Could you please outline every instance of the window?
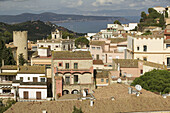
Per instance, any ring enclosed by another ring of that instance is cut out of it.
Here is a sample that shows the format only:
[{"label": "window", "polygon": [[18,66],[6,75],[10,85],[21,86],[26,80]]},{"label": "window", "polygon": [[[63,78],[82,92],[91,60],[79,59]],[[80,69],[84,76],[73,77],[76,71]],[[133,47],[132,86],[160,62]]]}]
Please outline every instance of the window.
[{"label": "window", "polygon": [[70,84],[70,77],[68,76],[66,76],[65,81],[66,84]]},{"label": "window", "polygon": [[96,58],[98,61],[99,59],[99,55],[97,53]]},{"label": "window", "polygon": [[40,46],[43,47],[43,45]]},{"label": "window", "polygon": [[143,60],[146,61],[147,61],[147,57],[143,57]]},{"label": "window", "polygon": [[143,47],[143,51],[147,51],[147,46],[145,44]]},{"label": "window", "polygon": [[74,63],[74,69],[78,69],[78,63]]},{"label": "window", "polygon": [[74,75],[74,83],[78,83],[78,75]]},{"label": "window", "polygon": [[45,82],[45,78],[41,78],[41,80],[40,78],[41,82]]},{"label": "window", "polygon": [[51,65],[45,65],[46,67],[46,69],[50,69],[51,67]]},{"label": "window", "polygon": [[95,47],[92,47],[92,49],[95,49]]},{"label": "window", "polygon": [[104,82],[104,79],[101,79],[101,82]]},{"label": "window", "polygon": [[30,77],[28,77],[28,80],[30,80]]},{"label": "window", "polygon": [[26,49],[26,47],[23,48]]},{"label": "window", "polygon": [[108,83],[108,79],[106,79],[106,83]]},{"label": "window", "polygon": [[69,63],[65,63],[65,69],[69,69]]},{"label": "window", "polygon": [[139,45],[137,48],[138,52],[139,50]]},{"label": "window", "polygon": [[23,77],[20,77],[20,80],[23,81]]},{"label": "window", "polygon": [[58,48],[58,45],[56,45],[56,48]]},{"label": "window", "polygon": [[166,44],[166,48],[170,47],[170,44]]},{"label": "window", "polygon": [[141,74],[143,74],[143,70],[141,68],[140,73]]},{"label": "window", "polygon": [[60,63],[57,65],[61,67],[62,65],[62,63]]},{"label": "window", "polygon": [[97,47],[98,50],[100,50],[100,47]]}]

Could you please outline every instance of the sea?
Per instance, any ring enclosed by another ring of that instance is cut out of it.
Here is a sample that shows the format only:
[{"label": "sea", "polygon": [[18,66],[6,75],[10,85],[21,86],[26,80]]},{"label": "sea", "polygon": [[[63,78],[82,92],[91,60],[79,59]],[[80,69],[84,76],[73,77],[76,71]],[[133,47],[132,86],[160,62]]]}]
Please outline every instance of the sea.
[{"label": "sea", "polygon": [[[107,24],[112,24],[114,23],[114,19],[113,21],[109,20],[111,21],[107,20],[109,21],[103,20],[98,21],[100,20],[96,21],[89,21],[77,22],[73,22],[57,23],[56,25],[64,27],[72,31],[79,33],[96,33],[100,31],[101,29],[105,29],[107,28]],[[135,22],[135,23],[139,22],[140,17],[124,17],[128,20],[126,21],[124,21],[120,23],[127,24],[131,22]]]}]

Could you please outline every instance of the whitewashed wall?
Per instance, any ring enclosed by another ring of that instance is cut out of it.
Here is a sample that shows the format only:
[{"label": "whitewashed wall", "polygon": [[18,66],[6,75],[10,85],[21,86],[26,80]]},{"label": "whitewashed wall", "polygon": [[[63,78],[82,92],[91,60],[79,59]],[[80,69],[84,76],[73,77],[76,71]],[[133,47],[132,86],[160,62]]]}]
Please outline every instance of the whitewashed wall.
[{"label": "whitewashed wall", "polygon": [[[19,95],[20,99],[23,99],[24,97],[24,91],[28,91],[28,98],[31,99],[36,99],[36,92],[41,92],[41,99],[46,99],[47,97],[47,89],[29,89],[23,88],[25,89],[19,88]],[[42,88],[40,87],[44,87],[46,86],[34,85],[35,86],[27,85],[22,86],[25,87],[37,87]]]},{"label": "whitewashed wall", "polygon": [[[20,80],[20,77],[23,77],[23,82],[33,82],[33,77],[37,77],[38,82],[41,82],[41,78],[45,78],[45,82],[46,80],[46,78],[44,77],[39,77],[41,76],[45,76],[45,74],[17,74],[16,79],[16,80]],[[28,77],[30,77],[30,80],[28,80]]]}]

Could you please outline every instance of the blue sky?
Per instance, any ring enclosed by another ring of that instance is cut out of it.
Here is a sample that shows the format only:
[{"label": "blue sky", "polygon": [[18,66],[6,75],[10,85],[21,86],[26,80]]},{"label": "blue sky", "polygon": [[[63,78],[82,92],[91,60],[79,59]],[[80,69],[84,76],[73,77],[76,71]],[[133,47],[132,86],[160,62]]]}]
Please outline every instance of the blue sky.
[{"label": "blue sky", "polygon": [[[100,13],[96,14],[94,13],[102,10],[103,11],[104,10],[107,14],[106,15],[112,15],[111,13],[107,13],[108,12],[106,11],[119,10],[125,10],[130,12],[126,14],[122,14],[122,15],[123,16],[127,16],[129,15],[131,10],[135,10],[139,12],[140,14],[140,11],[145,9],[146,10],[150,7],[158,6],[162,6],[166,7],[168,4],[170,7],[170,0],[0,0],[0,15],[6,15],[26,13],[33,13],[52,12],[56,13],[75,14],[94,15],[103,15],[105,14]],[[121,14],[114,14],[117,16],[121,15]],[[136,15],[136,13],[133,14]]]}]

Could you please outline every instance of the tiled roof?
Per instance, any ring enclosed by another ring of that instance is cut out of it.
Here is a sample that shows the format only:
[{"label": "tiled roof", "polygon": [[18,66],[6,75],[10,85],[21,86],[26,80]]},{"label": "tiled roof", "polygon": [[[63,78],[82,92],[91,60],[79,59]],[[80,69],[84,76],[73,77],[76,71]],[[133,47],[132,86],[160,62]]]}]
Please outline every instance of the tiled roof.
[{"label": "tiled roof", "polygon": [[76,59],[74,60],[79,59],[92,59],[92,57],[89,51],[73,51],[75,52],[69,51],[53,51],[52,56],[53,54],[53,59]]},{"label": "tiled roof", "polygon": [[164,65],[152,62],[140,60],[134,59],[113,59],[113,60],[117,65],[119,63],[121,68],[138,68],[138,65],[139,61],[144,63],[143,64],[143,65],[150,66],[150,67],[154,67],[162,69],[166,69],[167,67]]},{"label": "tiled roof", "polygon": [[0,73],[0,75],[6,76],[4,75],[13,76],[17,75],[17,73],[16,73]]},{"label": "tiled roof", "polygon": [[168,66],[160,64],[152,62],[140,60],[141,61],[143,62],[143,65],[145,65],[158,68],[165,69],[166,71],[167,67]]},{"label": "tiled roof", "polygon": [[127,38],[112,38],[108,39],[111,40],[111,43],[118,43],[127,41]]},{"label": "tiled roof", "polygon": [[17,73],[30,74],[28,73],[33,74],[45,74],[45,66],[20,66],[19,68],[19,72]]},{"label": "tiled roof", "polygon": [[102,70],[102,72],[97,72],[96,77],[97,78],[108,78],[109,71],[105,70]]},{"label": "tiled roof", "polygon": [[17,66],[15,65],[5,65],[0,68],[3,70],[17,70]]},{"label": "tiled roof", "polygon": [[120,68],[138,68],[138,60],[132,59],[113,59],[113,60],[117,65],[119,63],[120,64]]},{"label": "tiled roof", "polygon": [[105,41],[92,41],[91,40],[90,45],[103,46],[105,45]]},{"label": "tiled roof", "polygon": [[[69,113],[73,112],[73,107],[75,106],[82,109],[83,113],[114,113],[135,112],[147,112],[166,111],[170,111],[170,98],[168,97],[165,99],[161,96],[145,90],[143,88],[141,91],[142,95],[141,93],[139,97],[135,97],[137,96],[133,94],[128,94],[128,85],[120,84],[112,84],[112,85],[101,88],[94,90],[95,93],[93,94],[95,98],[93,106],[90,106],[90,100],[85,100],[79,101],[81,100],[54,101],[34,102],[18,102],[8,109],[5,113],[12,113],[10,112],[17,113],[31,113],[29,112],[41,113],[43,109],[47,111],[47,113],[55,113],[56,111],[59,113]],[[111,100],[113,98],[116,100]]]},{"label": "tiled roof", "polygon": [[6,44],[4,45],[8,48],[18,48],[15,46],[10,44]]},{"label": "tiled roof", "polygon": [[93,60],[93,64],[96,65],[103,65],[104,64],[102,60]]}]

